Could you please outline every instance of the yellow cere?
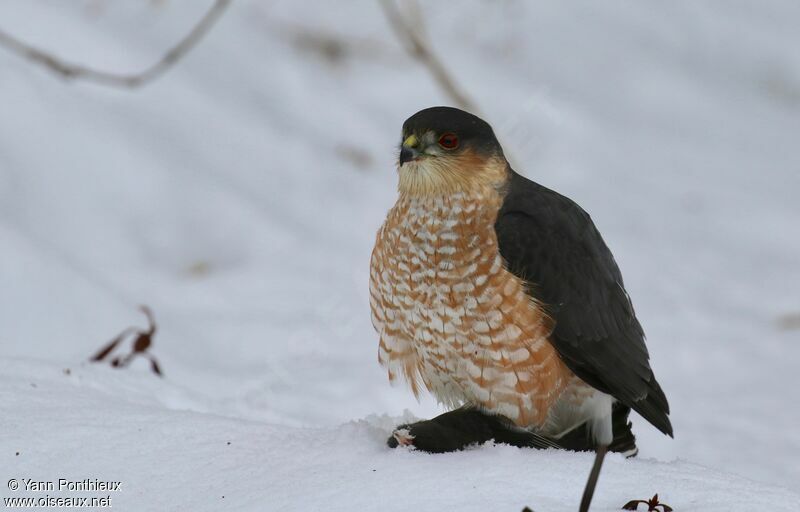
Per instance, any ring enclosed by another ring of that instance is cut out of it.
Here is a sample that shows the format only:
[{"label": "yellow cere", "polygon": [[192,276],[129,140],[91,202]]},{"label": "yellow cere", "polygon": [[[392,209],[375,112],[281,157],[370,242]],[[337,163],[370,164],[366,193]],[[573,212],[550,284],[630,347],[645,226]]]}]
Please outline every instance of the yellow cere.
[{"label": "yellow cere", "polygon": [[417,138],[416,136],[412,134],[405,139],[403,143],[403,146],[408,147],[412,147],[416,146],[417,142]]}]

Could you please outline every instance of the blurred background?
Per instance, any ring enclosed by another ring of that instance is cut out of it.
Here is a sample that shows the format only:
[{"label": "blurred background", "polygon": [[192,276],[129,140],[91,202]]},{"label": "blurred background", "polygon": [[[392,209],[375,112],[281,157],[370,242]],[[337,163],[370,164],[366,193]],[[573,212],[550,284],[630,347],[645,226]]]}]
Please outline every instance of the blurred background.
[{"label": "blurred background", "polygon": [[[642,458],[683,459],[800,491],[800,408],[797,401],[800,330],[800,5],[797,1],[564,2],[490,1],[398,3],[393,10],[378,2],[266,2],[238,0],[218,12],[194,48],[140,88],[81,76],[68,80],[47,67],[32,47],[64,62],[123,76],[146,69],[184,38],[215,5],[210,1],[4,0],[0,8],[0,186],[0,372],[8,381],[70,369],[88,386],[101,388],[125,372],[124,383],[108,391],[118,400],[145,400],[158,406],[289,426],[333,426],[373,414],[432,416],[441,410],[429,397],[417,402],[405,387],[392,388],[377,361],[377,337],[370,324],[367,285],[373,236],[396,197],[396,152],[402,121],[421,108],[467,102],[493,125],[518,172],[575,200],[589,211],[615,255],[648,338],[654,369],[670,400],[676,437],[670,441],[637,417],[633,420]],[[97,370],[87,359],[125,327],[146,325],[137,305],[150,306],[159,328],[147,352],[156,357],[165,378],[156,377],[143,357],[124,370]]]}]

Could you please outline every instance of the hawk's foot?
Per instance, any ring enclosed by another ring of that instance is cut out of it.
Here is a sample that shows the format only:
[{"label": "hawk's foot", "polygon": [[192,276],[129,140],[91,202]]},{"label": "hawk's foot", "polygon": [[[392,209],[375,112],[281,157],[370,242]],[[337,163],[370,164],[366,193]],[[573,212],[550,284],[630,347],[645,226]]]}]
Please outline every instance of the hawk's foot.
[{"label": "hawk's foot", "polygon": [[410,432],[407,425],[402,425],[392,432],[392,436],[388,437],[387,444],[390,448],[395,448],[399,446],[408,446],[413,447],[414,436]]}]

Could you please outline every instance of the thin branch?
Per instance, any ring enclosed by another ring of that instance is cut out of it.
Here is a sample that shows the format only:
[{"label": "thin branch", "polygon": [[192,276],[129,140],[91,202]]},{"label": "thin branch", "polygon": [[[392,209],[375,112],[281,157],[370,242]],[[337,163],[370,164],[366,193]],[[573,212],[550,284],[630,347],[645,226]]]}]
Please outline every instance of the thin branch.
[{"label": "thin branch", "polygon": [[127,88],[138,88],[157,78],[183,58],[206,34],[221,16],[233,0],[216,0],[213,4],[186,36],[170,49],[156,62],[149,67],[138,73],[123,74],[99,70],[78,64],[66,62],[45,51],[29,45],[19,40],[0,29],[0,45],[18,55],[44,67],[66,79],[81,79],[108,86]]},{"label": "thin branch", "polygon": [[412,22],[411,16],[404,16],[399,10],[393,0],[381,0],[381,5],[392,29],[411,56],[426,66],[438,84],[450,98],[456,106],[480,116],[476,106],[458,86],[437,56],[432,52],[424,37],[423,32],[424,26],[417,7],[412,3],[411,15],[415,18]]}]

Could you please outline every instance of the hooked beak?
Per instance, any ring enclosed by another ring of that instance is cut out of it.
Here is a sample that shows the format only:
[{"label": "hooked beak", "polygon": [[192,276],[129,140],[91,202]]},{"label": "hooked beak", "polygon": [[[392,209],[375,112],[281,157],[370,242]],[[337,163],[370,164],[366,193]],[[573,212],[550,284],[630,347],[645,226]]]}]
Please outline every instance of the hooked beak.
[{"label": "hooked beak", "polygon": [[404,145],[401,149],[399,159],[399,163],[401,166],[407,162],[415,160],[419,158],[420,154],[416,149],[408,147]]},{"label": "hooked beak", "polygon": [[403,141],[399,158],[400,167],[407,162],[417,160],[421,155],[420,151],[417,149],[419,141],[417,137],[412,134]]}]

